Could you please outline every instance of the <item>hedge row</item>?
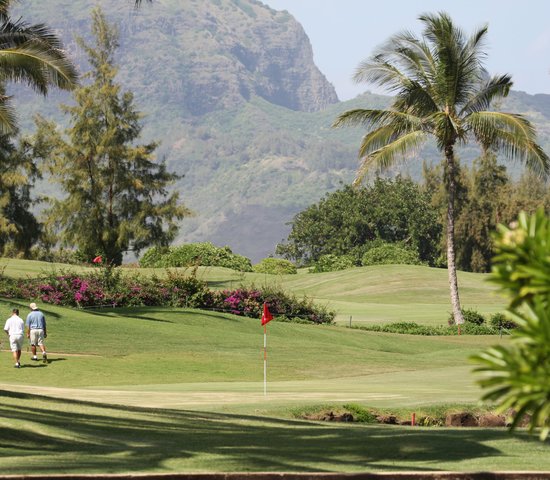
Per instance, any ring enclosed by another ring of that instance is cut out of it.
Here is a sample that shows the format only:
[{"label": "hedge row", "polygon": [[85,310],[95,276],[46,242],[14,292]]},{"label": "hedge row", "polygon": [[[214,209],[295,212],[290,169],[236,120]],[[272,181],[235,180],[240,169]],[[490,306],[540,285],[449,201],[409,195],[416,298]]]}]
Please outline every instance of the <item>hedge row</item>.
[{"label": "hedge row", "polygon": [[[398,322],[381,325],[368,325],[352,326],[351,328],[369,331],[402,334],[430,336],[447,336],[458,335],[458,330],[457,326],[434,326],[422,325],[412,322]],[[470,335],[495,335],[501,333],[508,334],[507,330],[499,331],[501,330],[488,326],[482,325],[478,325],[471,323],[464,323],[461,327],[461,334]]]}]

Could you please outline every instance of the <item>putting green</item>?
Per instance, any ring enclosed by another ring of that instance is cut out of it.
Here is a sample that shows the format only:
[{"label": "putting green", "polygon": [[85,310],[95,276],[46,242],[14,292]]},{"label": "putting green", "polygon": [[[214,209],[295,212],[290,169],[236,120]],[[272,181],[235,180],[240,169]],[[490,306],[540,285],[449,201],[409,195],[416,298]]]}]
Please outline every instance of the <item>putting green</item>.
[{"label": "putting green", "polygon": [[0,383],[0,388],[76,400],[144,407],[169,408],[220,411],[240,411],[244,405],[253,410],[259,408],[276,408],[291,405],[305,405],[317,403],[338,404],[353,402],[376,407],[411,407],[417,405],[461,403],[475,403],[481,394],[474,382],[470,367],[449,368],[434,368],[421,371],[407,371],[311,381],[267,381],[267,393],[264,397],[263,382],[224,382],[157,384],[110,387],[106,386],[92,386],[81,388],[63,388],[52,386],[35,386]]}]

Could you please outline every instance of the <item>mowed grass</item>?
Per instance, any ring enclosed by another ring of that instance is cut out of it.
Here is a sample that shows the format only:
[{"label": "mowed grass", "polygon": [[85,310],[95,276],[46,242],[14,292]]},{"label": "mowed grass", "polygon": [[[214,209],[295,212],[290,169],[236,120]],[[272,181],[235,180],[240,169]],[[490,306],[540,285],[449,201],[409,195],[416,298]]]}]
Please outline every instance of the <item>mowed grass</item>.
[{"label": "mowed grass", "polygon": [[[259,320],[184,309],[145,308],[87,311],[43,305],[48,320],[50,363],[33,363],[24,351],[22,369],[14,369],[4,340],[0,366],[0,432],[0,468],[4,474],[51,473],[78,473],[280,471],[356,472],[361,471],[436,470],[550,470],[550,446],[522,433],[511,436],[503,429],[437,429],[309,422],[292,418],[291,410],[300,405],[356,403],[384,407],[416,406],[447,403],[475,403],[480,395],[466,358],[490,344],[507,341],[496,337],[415,337],[359,331],[337,326],[318,326],[271,322],[268,326],[268,394],[263,397],[263,332]],[[27,313],[26,302],[0,301],[0,311],[6,318],[15,304]]]},{"label": "mowed grass", "polygon": [[298,420],[269,418],[252,415],[166,409],[148,409],[51,398],[0,390],[1,431],[3,440],[0,444],[0,465],[3,474],[24,475],[34,471],[40,474],[109,473],[232,472],[345,472],[423,470],[477,471],[504,470],[550,470],[550,445],[521,433],[512,436],[502,429],[437,429],[347,424],[326,424]]},{"label": "mowed grass", "polygon": [[[52,363],[46,367],[30,362],[28,352],[23,353],[23,369],[13,369],[8,354],[0,366],[0,375],[4,382],[18,381],[35,385],[70,387],[110,386],[160,384],[176,384],[194,382],[261,382],[263,378],[263,331],[259,320],[213,312],[168,308],[143,308],[83,310],[43,305],[43,310],[48,320],[47,348],[52,352]],[[273,321],[268,327],[269,379],[276,382],[323,380],[354,378],[389,373],[423,371],[467,366],[467,357],[499,339],[495,337],[426,337],[365,332],[336,326],[290,324]],[[13,304],[25,312],[29,310],[23,302],[0,302],[0,309],[7,318]],[[3,339],[3,348],[7,349],[7,339]]]},{"label": "mowed grass", "polygon": [[[431,325],[446,325],[451,310],[447,270],[418,266],[396,265],[385,265],[347,269],[343,271],[314,274],[307,273],[307,269],[303,269],[296,275],[273,275],[237,272],[229,269],[213,267],[200,267],[197,271],[198,276],[208,282],[210,288],[225,289],[237,288],[242,285],[274,285],[300,296],[305,295],[337,312],[337,323],[357,325],[368,323],[378,324],[407,321]],[[506,301],[487,280],[488,275],[465,272],[458,272],[462,308],[474,309],[488,316],[505,309]],[[81,271],[82,267],[20,260],[2,259],[0,267],[5,266],[4,275],[19,277],[37,275],[48,271],[63,269]],[[155,274],[161,276],[165,274],[165,269],[143,269],[125,268],[122,272],[149,276]],[[182,272],[191,274],[192,269],[177,269]]]}]

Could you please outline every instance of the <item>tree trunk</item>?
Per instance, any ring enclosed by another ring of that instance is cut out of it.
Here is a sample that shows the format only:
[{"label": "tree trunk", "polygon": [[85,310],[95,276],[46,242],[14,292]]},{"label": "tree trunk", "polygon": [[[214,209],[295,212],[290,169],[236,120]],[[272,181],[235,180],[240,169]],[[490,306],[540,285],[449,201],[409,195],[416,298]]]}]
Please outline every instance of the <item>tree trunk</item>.
[{"label": "tree trunk", "polygon": [[454,234],[455,214],[454,209],[456,190],[456,165],[454,157],[454,150],[452,145],[445,148],[445,153],[447,164],[447,187],[448,193],[447,216],[447,260],[450,294],[453,316],[456,325],[464,324],[464,319],[461,310],[455,260],[455,239]]}]

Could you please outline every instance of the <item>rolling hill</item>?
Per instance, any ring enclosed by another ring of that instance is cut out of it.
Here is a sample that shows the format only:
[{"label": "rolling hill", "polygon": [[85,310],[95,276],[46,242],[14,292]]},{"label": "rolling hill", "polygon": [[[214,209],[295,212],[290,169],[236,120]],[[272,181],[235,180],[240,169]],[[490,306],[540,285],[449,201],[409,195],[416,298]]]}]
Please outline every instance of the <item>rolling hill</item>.
[{"label": "rolling hill", "polygon": [[[421,266],[397,265],[358,267],[336,272],[309,274],[305,268],[296,275],[270,275],[254,273],[244,273],[224,268],[212,267],[200,267],[196,276],[206,281],[212,289],[234,289],[242,285],[274,285],[299,296],[307,296],[335,311],[337,323],[358,325],[366,323],[377,324],[405,321],[429,325],[445,325],[451,311],[446,270]],[[464,308],[474,309],[486,315],[504,311],[506,300],[497,293],[496,287],[488,282],[486,274],[458,272],[462,303]],[[12,259],[0,259],[0,270],[6,276],[20,278],[39,275],[46,272],[77,271],[83,268],[67,265]],[[165,275],[164,269],[127,269],[121,271],[131,275]]]}]

